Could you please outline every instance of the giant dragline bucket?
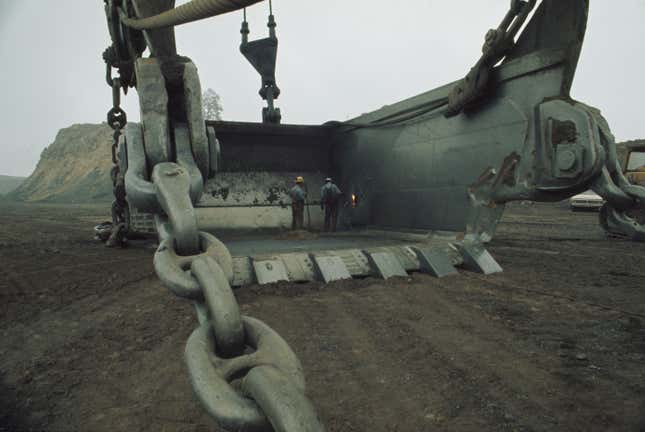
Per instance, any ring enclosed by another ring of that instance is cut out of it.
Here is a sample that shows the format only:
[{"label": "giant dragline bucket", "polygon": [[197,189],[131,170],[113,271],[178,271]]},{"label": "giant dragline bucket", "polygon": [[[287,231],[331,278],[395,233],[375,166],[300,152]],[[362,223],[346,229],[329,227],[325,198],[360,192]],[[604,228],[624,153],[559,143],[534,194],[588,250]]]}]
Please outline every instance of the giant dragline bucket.
[{"label": "giant dragline bucket", "polygon": [[[572,99],[570,92],[585,35],[589,0],[513,0],[498,27],[487,33],[481,55],[470,71],[457,81],[345,122],[330,122],[317,126],[280,124],[281,114],[272,104],[280,93],[276,83],[277,38],[271,9],[268,38],[249,43],[246,18],[243,25],[241,51],[262,76],[261,96],[267,101],[262,123],[203,121],[201,88],[195,64],[176,53],[174,26],[248,7],[259,0],[193,0],[175,8],[175,0],[105,0],[112,45],[105,53],[107,80],[114,92],[114,106],[107,119],[115,130],[113,179],[116,199],[113,206],[116,237],[142,232],[157,233],[162,241],[155,255],[155,267],[162,282],[176,294],[196,301],[201,326],[190,338],[186,352],[192,383],[201,402],[222,427],[233,430],[318,431],[322,427],[304,393],[304,380],[298,360],[285,342],[262,322],[240,316],[230,286],[259,282],[325,280],[374,275],[385,278],[420,269],[439,277],[453,273],[455,264],[487,274],[501,270],[483,246],[492,239],[506,203],[517,200],[558,201],[591,188],[607,201],[600,218],[604,229],[635,240],[645,240],[645,227],[629,216],[645,202],[645,188],[628,183],[617,158],[614,137],[599,110]],[[295,176],[303,176],[309,184],[308,211],[312,228],[319,228],[323,218],[318,187],[328,175],[336,180],[345,197],[339,214],[343,233],[314,240],[280,242],[274,237],[244,239],[239,232],[287,227],[291,219],[289,188]],[[128,124],[119,103],[120,90],[135,86],[140,99],[141,124]],[[241,375],[243,397],[229,384]],[[242,355],[245,345],[263,353],[248,357]],[[212,234],[224,235],[226,246]],[[213,368],[212,359],[227,367]],[[119,78],[112,78],[112,69],[119,70]],[[141,57],[147,46],[152,56]],[[284,384],[285,392],[273,391]]]}]

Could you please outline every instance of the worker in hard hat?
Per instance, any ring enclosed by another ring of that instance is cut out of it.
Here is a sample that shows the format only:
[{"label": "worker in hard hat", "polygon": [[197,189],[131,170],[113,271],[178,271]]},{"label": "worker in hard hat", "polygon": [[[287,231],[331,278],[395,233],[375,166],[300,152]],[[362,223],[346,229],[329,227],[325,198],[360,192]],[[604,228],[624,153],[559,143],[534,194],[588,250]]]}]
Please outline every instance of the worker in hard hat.
[{"label": "worker in hard hat", "polygon": [[321,210],[325,209],[324,228],[325,232],[334,232],[336,231],[339,208],[339,205],[342,193],[340,189],[333,182],[331,178],[326,178],[324,184],[321,189]]},{"label": "worker in hard hat", "polygon": [[304,213],[306,194],[304,187],[304,179],[301,175],[295,178],[295,185],[291,189],[289,193],[292,201],[292,230],[298,230],[303,229],[304,223]]}]

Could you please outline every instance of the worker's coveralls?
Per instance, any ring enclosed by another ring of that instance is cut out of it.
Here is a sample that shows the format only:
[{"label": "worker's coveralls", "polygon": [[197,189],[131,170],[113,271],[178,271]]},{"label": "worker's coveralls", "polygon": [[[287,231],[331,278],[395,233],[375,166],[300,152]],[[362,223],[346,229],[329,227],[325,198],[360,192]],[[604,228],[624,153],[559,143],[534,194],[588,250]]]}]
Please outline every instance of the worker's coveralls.
[{"label": "worker's coveralls", "polygon": [[296,184],[290,191],[289,195],[290,195],[292,202],[292,230],[303,229],[304,223],[304,212],[306,193],[300,185]]},{"label": "worker's coveralls", "polygon": [[321,210],[323,207],[325,211],[324,228],[325,232],[334,232],[336,231],[340,200],[342,193],[340,189],[332,182],[327,182],[321,189]]}]

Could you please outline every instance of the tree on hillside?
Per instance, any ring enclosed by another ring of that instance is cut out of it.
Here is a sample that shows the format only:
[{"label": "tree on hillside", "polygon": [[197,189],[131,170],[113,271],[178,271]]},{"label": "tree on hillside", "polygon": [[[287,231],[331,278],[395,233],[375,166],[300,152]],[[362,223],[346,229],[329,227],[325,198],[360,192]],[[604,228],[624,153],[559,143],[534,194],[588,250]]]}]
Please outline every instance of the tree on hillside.
[{"label": "tree on hillside", "polygon": [[223,110],[220,97],[213,89],[209,88],[202,94],[202,103],[204,119],[207,120],[221,120]]}]

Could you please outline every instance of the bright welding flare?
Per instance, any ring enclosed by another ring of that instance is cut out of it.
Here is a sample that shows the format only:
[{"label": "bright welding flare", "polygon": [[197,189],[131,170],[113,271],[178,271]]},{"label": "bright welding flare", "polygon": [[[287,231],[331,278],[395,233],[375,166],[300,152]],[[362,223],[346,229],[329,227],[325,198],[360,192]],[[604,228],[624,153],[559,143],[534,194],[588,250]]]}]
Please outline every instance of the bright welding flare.
[{"label": "bright welding flare", "polygon": [[354,194],[352,194],[351,197],[352,208],[356,208],[357,206],[357,196]]}]

